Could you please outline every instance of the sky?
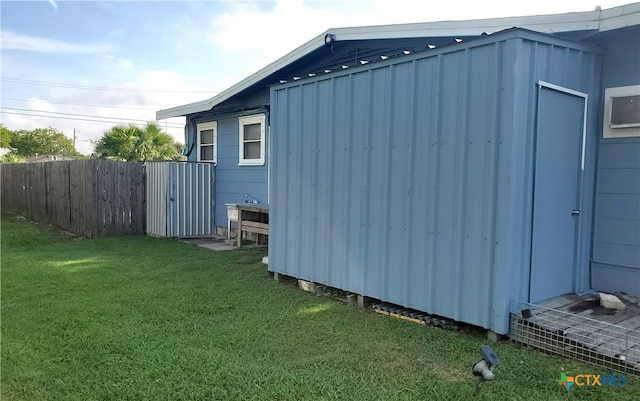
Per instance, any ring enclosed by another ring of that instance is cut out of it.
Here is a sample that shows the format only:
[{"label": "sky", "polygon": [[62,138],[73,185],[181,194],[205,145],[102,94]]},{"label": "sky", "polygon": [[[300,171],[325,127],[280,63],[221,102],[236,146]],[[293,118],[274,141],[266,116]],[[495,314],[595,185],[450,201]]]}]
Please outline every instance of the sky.
[{"label": "sky", "polygon": [[[95,1],[35,0],[9,1],[1,0],[0,5],[0,123],[13,130],[53,126],[74,141],[80,153],[89,154],[93,151],[93,142],[115,125],[132,123],[140,125],[155,120],[155,111],[210,98],[330,28],[400,23],[444,21],[561,13],[593,10],[599,5],[604,9],[629,3],[633,0],[545,0],[533,1],[511,0],[468,0],[446,1],[416,0],[336,0],[314,1],[292,0],[258,1]],[[184,142],[184,117],[158,121],[159,125],[180,142]]]}]

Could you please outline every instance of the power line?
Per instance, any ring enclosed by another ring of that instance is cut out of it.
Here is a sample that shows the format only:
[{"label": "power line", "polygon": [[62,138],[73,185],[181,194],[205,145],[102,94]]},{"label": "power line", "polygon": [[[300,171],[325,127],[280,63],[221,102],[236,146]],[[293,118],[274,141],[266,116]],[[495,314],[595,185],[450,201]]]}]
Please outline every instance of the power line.
[{"label": "power line", "polygon": [[90,90],[111,91],[138,92],[168,93],[201,93],[216,94],[220,91],[198,91],[176,90],[141,89],[131,88],[125,88],[102,86],[97,86],[81,85],[43,81],[30,80],[14,78],[3,78],[0,80],[7,82],[30,85],[47,86],[65,88]]},{"label": "power line", "polygon": [[[0,113],[4,114],[17,115],[29,116],[38,117],[52,118],[69,120],[78,121],[100,122],[103,123],[113,124],[116,122],[110,121],[98,120],[94,119],[74,118],[70,117],[52,116],[48,116],[37,114],[26,113],[7,111],[0,111]],[[141,125],[144,123],[138,123]],[[133,125],[138,125],[137,123]]]},{"label": "power line", "polygon": [[151,111],[155,111],[159,109],[154,108],[150,108],[122,106],[95,105],[89,104],[79,104],[73,103],[57,102],[45,100],[35,99],[29,99],[7,98],[0,98],[0,100],[27,102],[33,102],[46,103],[58,105],[63,105],[85,107],[108,108],[124,109],[147,110]]},{"label": "power line", "polygon": [[[4,114],[28,116],[46,118],[62,119],[76,121],[84,121],[102,123],[106,123],[112,125],[118,125],[118,121],[111,121],[95,119],[88,118],[70,117],[61,116],[47,115],[29,113],[9,111],[0,110],[0,113]],[[127,119],[134,125],[146,125],[149,121]],[[183,128],[183,126],[172,126],[169,128]],[[138,121],[137,123],[134,121]]]},{"label": "power line", "polygon": [[[37,110],[17,108],[4,107],[0,106],[0,109],[13,110],[25,112],[47,113],[55,115],[72,116],[94,118],[105,119],[109,119],[117,121],[135,121],[140,122],[145,120],[106,116],[99,116],[83,114],[70,113],[56,112],[41,110]],[[176,128],[182,128],[183,125],[176,123],[168,123]],[[42,117],[47,117],[46,115],[42,115]]]}]

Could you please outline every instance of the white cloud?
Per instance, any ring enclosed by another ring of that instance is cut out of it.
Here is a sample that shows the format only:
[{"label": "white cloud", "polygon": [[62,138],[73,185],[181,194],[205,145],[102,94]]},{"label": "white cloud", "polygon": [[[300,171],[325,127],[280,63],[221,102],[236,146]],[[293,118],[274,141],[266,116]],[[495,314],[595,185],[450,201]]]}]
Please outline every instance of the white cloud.
[{"label": "white cloud", "polygon": [[329,28],[327,24],[333,21],[342,21],[343,17],[339,14],[329,10],[315,9],[305,4],[300,0],[281,0],[276,2],[272,10],[265,12],[256,4],[245,4],[230,11],[214,17],[211,23],[212,32],[210,39],[225,52],[241,57],[242,63],[236,63],[244,69],[255,69],[263,66],[297,47]]},{"label": "white cloud", "polygon": [[37,110],[45,112],[54,112],[55,110],[55,106],[47,101],[37,98],[31,98],[27,99],[28,104],[28,108],[32,110]]},{"label": "white cloud", "polygon": [[67,54],[102,54],[110,51],[110,46],[102,43],[78,44],[45,38],[18,34],[8,31],[1,31],[0,34],[2,42],[2,50],[18,50],[42,53]]},{"label": "white cloud", "polygon": [[128,75],[135,71],[135,61],[129,58],[118,57],[111,54],[102,54],[97,56],[97,63],[100,68],[106,71],[116,71],[121,74],[123,73]]},{"label": "white cloud", "polygon": [[48,3],[52,5],[52,6],[56,11],[58,8],[58,7],[57,3],[53,0],[48,0]]},{"label": "white cloud", "polygon": [[[23,127],[27,127],[30,121],[30,117],[15,114],[7,113],[8,114],[3,113],[2,119],[4,124],[7,128],[15,130],[20,129],[29,129]],[[11,112],[11,110],[8,111]]]}]

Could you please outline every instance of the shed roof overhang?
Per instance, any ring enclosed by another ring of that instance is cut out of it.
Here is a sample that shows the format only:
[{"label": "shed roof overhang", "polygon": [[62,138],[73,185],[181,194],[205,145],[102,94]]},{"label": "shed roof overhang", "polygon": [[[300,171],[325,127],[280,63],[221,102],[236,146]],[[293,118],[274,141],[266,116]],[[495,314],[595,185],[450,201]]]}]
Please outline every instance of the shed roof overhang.
[{"label": "shed roof overhang", "polygon": [[599,11],[476,20],[433,22],[329,29],[291,52],[209,99],[157,111],[156,116],[157,120],[188,115],[211,110],[215,107],[245,92],[254,92],[300,72],[311,73],[324,67],[334,68],[347,59],[353,61],[355,48],[355,58],[382,54],[403,49],[411,50],[422,49],[429,45],[442,46],[461,39],[465,40],[515,27],[564,36],[574,39],[583,39],[598,33],[640,24],[640,2]]}]

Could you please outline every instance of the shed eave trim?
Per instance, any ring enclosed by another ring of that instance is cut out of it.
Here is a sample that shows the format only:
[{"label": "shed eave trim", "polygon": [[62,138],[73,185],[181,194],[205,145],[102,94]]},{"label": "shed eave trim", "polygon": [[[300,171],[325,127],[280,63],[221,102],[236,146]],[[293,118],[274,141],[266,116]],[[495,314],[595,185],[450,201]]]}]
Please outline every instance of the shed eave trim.
[{"label": "shed eave trim", "polygon": [[475,36],[485,33],[489,34],[515,27],[524,28],[546,33],[562,32],[580,30],[593,30],[599,28],[599,12],[592,11],[576,13],[522,17],[512,17],[476,20],[432,22],[351,28],[340,28],[332,30],[338,40],[364,40],[379,39],[412,38],[428,36],[435,37],[458,36]]},{"label": "shed eave trim", "polygon": [[484,33],[493,33],[515,27],[523,28],[545,33],[551,33],[587,30],[598,30],[603,31],[621,28],[631,25],[638,25],[640,20],[640,2],[630,4],[599,11],[575,12],[558,14],[510,17],[456,21],[446,21],[354,27],[331,29],[337,40],[355,40],[407,38],[424,37],[426,32],[430,37],[453,36],[474,36]]}]

